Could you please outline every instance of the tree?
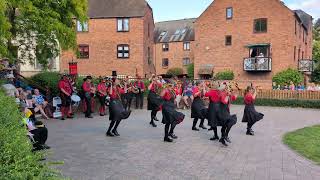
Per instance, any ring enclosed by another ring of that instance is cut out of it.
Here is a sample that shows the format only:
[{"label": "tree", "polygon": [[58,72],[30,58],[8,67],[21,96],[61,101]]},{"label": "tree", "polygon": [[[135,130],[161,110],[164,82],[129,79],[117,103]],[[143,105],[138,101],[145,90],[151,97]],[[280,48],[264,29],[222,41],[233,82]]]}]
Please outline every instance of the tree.
[{"label": "tree", "polygon": [[314,70],[312,73],[311,80],[313,82],[320,82],[320,65],[318,65]]},{"label": "tree", "polygon": [[34,51],[38,62],[46,67],[50,59],[57,57],[62,50],[67,50],[69,49],[76,50],[76,33],[75,29],[76,25],[75,20],[76,19],[83,23],[87,20],[87,0],[6,0],[0,0],[0,57],[6,57],[15,62],[18,62],[17,51],[21,52],[23,57],[31,62],[35,59],[34,54],[27,52]]},{"label": "tree", "polygon": [[189,78],[193,79],[194,77],[194,64],[192,63],[193,64],[189,64],[187,68],[187,73]]},{"label": "tree", "polygon": [[289,85],[291,81],[292,82],[296,85],[301,84],[303,80],[303,76],[298,70],[289,68],[290,69],[287,69],[278,73],[272,78],[273,82],[276,82],[277,85],[282,85],[280,86]]},{"label": "tree", "polygon": [[183,74],[183,69],[181,68],[172,68],[168,70],[166,74],[172,76],[178,76]]},{"label": "tree", "polygon": [[231,70],[227,70],[225,71],[219,72],[215,75],[215,79],[218,80],[233,80],[234,78],[234,72]]},{"label": "tree", "polygon": [[316,63],[320,62],[320,41],[314,41],[313,44],[313,59],[315,62]]}]

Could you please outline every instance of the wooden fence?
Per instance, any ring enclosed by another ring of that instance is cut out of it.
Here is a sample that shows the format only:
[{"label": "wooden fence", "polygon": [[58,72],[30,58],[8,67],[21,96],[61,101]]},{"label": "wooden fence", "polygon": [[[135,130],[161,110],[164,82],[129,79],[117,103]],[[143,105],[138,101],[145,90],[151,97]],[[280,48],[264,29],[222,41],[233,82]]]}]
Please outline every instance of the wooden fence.
[{"label": "wooden fence", "polygon": [[[267,99],[290,99],[309,100],[320,100],[320,91],[314,91],[316,92],[308,91],[298,91],[280,90],[258,90],[257,96],[258,98]],[[243,92],[242,93],[243,95]]]}]

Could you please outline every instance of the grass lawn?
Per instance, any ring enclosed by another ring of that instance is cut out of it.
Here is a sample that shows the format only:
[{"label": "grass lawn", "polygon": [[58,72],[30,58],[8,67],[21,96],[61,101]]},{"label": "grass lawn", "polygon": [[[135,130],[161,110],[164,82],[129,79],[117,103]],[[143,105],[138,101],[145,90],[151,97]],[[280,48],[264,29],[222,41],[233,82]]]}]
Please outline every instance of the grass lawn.
[{"label": "grass lawn", "polygon": [[287,133],[283,138],[283,142],[296,152],[320,165],[320,125],[315,125],[317,126],[302,128],[304,129],[295,130],[297,131]]}]

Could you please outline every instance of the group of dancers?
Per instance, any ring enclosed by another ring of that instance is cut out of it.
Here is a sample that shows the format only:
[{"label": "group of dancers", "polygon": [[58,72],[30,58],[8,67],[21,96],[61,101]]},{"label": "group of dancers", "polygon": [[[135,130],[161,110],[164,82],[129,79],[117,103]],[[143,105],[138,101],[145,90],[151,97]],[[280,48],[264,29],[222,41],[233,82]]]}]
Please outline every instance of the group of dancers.
[{"label": "group of dancers", "polygon": [[[224,146],[228,146],[227,142],[231,143],[229,133],[232,128],[237,122],[237,116],[230,113],[230,104],[235,101],[240,90],[236,84],[232,85],[225,83],[219,83],[214,81],[209,84],[202,82],[197,82],[193,90],[193,99],[191,107],[191,117],[193,120],[192,130],[198,131],[197,124],[198,120],[202,120],[199,127],[205,129],[204,124],[205,119],[208,119],[209,130],[213,130],[214,134],[210,140],[219,140]],[[140,78],[134,83],[139,86],[133,86],[127,81],[121,81],[113,76],[111,83],[107,85],[107,79],[101,79],[97,87],[92,86],[92,78],[88,76],[85,80],[82,86],[84,92],[83,96],[86,107],[86,117],[91,118],[91,99],[93,93],[97,93],[101,105],[99,111],[101,116],[105,114],[106,101],[105,101],[107,94],[110,98],[109,105],[109,116],[110,124],[105,135],[111,137],[116,136],[120,136],[117,129],[121,121],[129,118],[131,112],[129,102],[131,105],[131,99],[128,92],[136,91],[143,94],[144,90],[144,85]],[[164,125],[164,142],[171,142],[179,137],[174,132],[175,127],[183,121],[185,117],[183,113],[176,110],[175,100],[177,95],[177,91],[176,87],[181,87],[182,81],[170,80],[164,83],[160,77],[153,75],[150,79],[150,85],[147,87],[149,91],[147,99],[148,101],[147,109],[151,111],[151,117],[150,126],[157,127],[155,121],[159,121],[157,118],[157,113],[162,110],[162,122]],[[254,104],[257,94],[256,88],[252,84],[245,89],[244,99],[245,107],[242,122],[247,122],[247,135],[254,135],[252,127],[256,122],[262,119],[264,115],[255,110]],[[67,110],[70,103],[71,87],[70,83],[67,83],[67,78],[64,76],[59,84],[61,95],[63,113],[69,115]],[[218,134],[218,127],[221,127],[221,138]],[[142,99],[137,101],[142,101],[140,106],[143,107],[143,95],[141,95]],[[205,101],[209,101],[209,105],[207,108]]]}]

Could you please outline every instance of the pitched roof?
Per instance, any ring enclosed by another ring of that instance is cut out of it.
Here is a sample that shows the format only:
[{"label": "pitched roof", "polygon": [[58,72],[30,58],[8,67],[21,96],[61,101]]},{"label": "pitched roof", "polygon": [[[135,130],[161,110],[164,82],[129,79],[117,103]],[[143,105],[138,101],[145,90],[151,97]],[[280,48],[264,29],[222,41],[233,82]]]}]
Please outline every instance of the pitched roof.
[{"label": "pitched roof", "polygon": [[154,39],[155,43],[180,42],[181,41],[194,41],[195,37],[194,32],[194,23],[196,19],[194,18],[190,18],[192,19],[186,19],[169,21],[159,22],[155,24]]},{"label": "pitched roof", "polygon": [[148,3],[144,0],[88,0],[89,5],[88,9],[88,14],[89,18],[106,18],[125,17],[143,17],[145,14],[145,9],[148,5]]},{"label": "pitched roof", "polygon": [[308,30],[310,26],[312,23],[312,16],[311,16],[305,12],[301,10],[294,10],[294,12],[300,20],[305,29]]}]

